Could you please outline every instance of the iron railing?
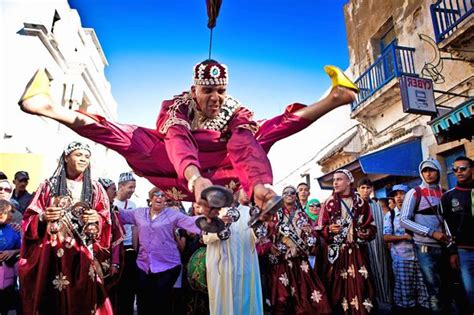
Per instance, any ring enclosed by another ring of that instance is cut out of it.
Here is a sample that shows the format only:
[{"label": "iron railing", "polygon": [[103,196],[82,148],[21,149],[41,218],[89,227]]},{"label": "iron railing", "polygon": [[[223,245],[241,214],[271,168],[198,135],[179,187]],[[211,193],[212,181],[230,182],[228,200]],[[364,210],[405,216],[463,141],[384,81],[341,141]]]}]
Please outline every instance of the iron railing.
[{"label": "iron railing", "polygon": [[408,74],[414,76],[418,76],[415,72],[414,60],[414,56],[415,49],[408,47],[398,46],[396,40],[384,48],[380,57],[354,82],[359,87],[360,91],[356,99],[351,106],[352,111],[358,108],[360,104],[361,104],[395,77],[399,77],[404,74]]},{"label": "iron railing", "polygon": [[437,44],[439,43],[448,37],[452,32],[456,30],[459,24],[474,12],[474,0],[439,0],[430,6],[430,7],[434,30]]}]

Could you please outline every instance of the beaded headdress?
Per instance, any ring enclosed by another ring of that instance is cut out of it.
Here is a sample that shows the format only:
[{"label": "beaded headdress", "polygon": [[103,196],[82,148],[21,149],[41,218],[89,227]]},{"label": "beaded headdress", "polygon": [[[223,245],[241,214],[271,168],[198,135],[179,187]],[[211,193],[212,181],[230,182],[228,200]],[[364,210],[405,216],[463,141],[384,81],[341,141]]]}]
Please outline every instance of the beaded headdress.
[{"label": "beaded headdress", "polygon": [[195,85],[226,85],[228,82],[228,71],[227,66],[216,61],[211,59],[208,59],[202,62],[201,62],[194,66],[193,71],[193,80]]},{"label": "beaded headdress", "polygon": [[345,174],[348,178],[350,182],[350,183],[354,183],[354,178],[352,174],[349,170],[345,169],[338,169],[338,170],[334,172],[336,173],[340,173]]},{"label": "beaded headdress", "polygon": [[69,155],[71,153],[76,150],[85,150],[89,151],[89,154],[91,151],[89,145],[79,142],[75,141],[73,142],[72,142],[65,148],[64,153],[65,156]]}]

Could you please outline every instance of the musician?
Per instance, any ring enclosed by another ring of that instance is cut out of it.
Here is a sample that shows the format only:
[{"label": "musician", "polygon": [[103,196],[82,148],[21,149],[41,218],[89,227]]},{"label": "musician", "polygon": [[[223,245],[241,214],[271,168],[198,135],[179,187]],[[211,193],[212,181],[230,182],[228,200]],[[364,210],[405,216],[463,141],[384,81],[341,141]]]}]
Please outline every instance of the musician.
[{"label": "musician", "polygon": [[330,314],[331,310],[325,288],[308,261],[308,257],[311,250],[317,243],[318,239],[315,231],[312,227],[306,214],[296,203],[296,189],[292,186],[283,188],[283,205],[274,216],[271,222],[255,227],[257,237],[268,237],[272,242],[271,247],[266,247],[266,255],[270,263],[269,274],[269,284],[271,301],[275,314]]},{"label": "musician", "polygon": [[[112,308],[104,288],[102,264],[109,259],[111,232],[109,202],[105,192],[100,184],[91,180],[90,159],[91,152],[88,145],[73,141],[66,148],[60,158],[58,166],[53,176],[42,183],[33,198],[24,215],[22,224],[23,236],[19,268],[20,284],[24,314],[112,314]],[[80,207],[70,207],[80,201]]]},{"label": "musician", "polygon": [[368,204],[356,194],[353,188],[354,179],[350,171],[344,169],[340,169],[335,172],[333,179],[333,193],[324,204],[318,219],[318,225],[328,246],[328,252],[327,261],[329,262],[327,278],[329,283],[330,295],[333,305],[334,314],[358,314],[362,315],[375,313],[374,288],[367,258],[367,243],[375,238],[376,232],[376,227]]}]

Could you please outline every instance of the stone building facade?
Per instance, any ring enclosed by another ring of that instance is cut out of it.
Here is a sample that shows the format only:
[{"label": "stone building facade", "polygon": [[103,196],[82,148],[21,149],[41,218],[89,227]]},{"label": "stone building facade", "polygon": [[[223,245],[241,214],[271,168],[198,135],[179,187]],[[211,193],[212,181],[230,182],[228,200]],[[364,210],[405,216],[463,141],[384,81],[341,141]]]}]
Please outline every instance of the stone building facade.
[{"label": "stone building facade", "polygon": [[[324,174],[318,180],[322,188],[330,188],[333,171],[341,167],[351,169],[358,179],[366,175],[375,182],[376,195],[383,198],[392,185],[399,183],[416,184],[418,176],[417,166],[422,159],[430,156],[439,160],[445,171],[441,182],[444,188],[452,187],[456,180],[450,172],[452,161],[459,155],[474,157],[474,147],[472,143],[474,106],[474,66],[472,53],[474,40],[474,13],[471,2],[400,0],[351,0],[344,7],[350,64],[347,72],[361,89],[358,99],[351,105],[351,118],[356,120],[358,124],[338,139],[330,150],[318,160]],[[429,98],[415,99],[427,105],[436,105],[436,112],[429,114],[407,112],[404,108],[403,94],[407,91],[403,86],[403,77],[431,84],[434,91],[434,104],[430,104]]]}]

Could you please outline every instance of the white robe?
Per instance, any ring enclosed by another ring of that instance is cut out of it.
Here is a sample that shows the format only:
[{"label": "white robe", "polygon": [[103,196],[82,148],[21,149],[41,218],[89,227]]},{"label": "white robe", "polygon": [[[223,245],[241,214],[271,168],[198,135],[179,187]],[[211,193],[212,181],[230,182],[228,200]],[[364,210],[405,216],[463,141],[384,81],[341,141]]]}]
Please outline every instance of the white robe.
[{"label": "white robe", "polygon": [[[248,227],[247,223],[249,220],[249,208],[244,206],[239,206],[240,215],[240,219],[230,226],[231,234],[230,238],[223,241],[218,238],[216,234],[212,234],[204,235],[203,240],[207,244],[206,257],[206,262],[207,282],[209,297],[209,304],[210,314],[223,314],[227,315],[238,314],[263,314],[263,306],[261,285],[258,258],[255,246],[255,236],[252,229]],[[226,213],[227,209],[221,209],[221,215]]]}]

